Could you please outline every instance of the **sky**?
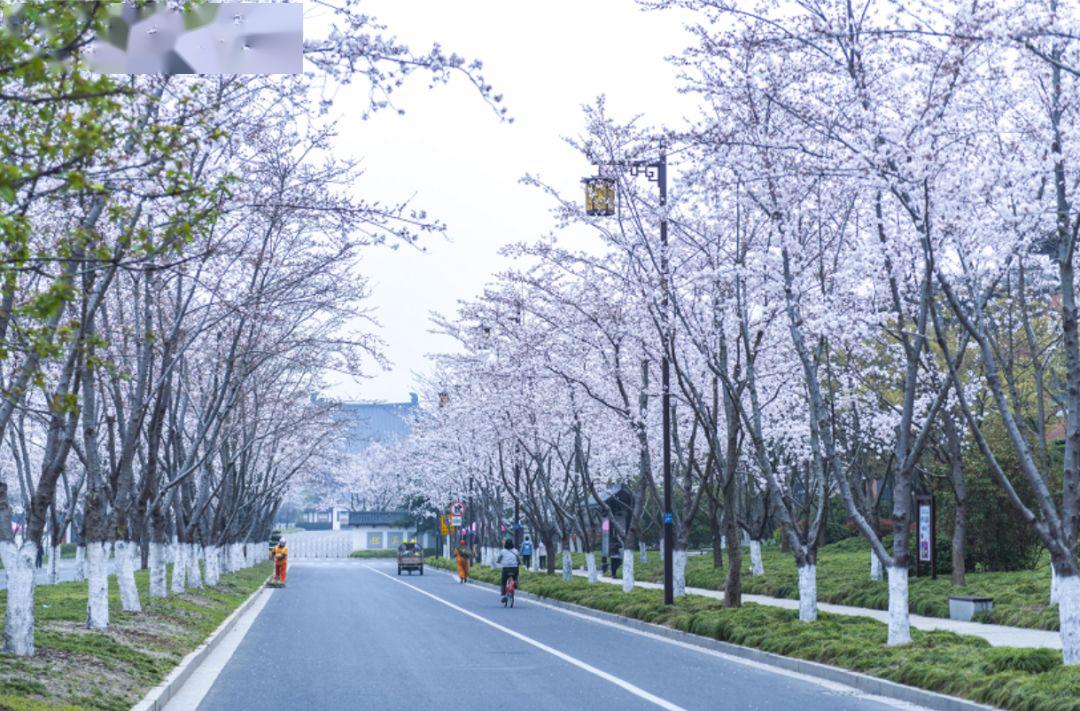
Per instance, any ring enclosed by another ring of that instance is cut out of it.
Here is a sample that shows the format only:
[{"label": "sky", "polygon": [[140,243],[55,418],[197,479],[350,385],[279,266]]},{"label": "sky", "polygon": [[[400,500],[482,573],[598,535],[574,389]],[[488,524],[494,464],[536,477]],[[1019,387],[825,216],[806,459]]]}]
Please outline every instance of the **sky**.
[{"label": "sky", "polygon": [[497,252],[504,245],[538,238],[552,230],[551,199],[537,189],[519,184],[525,173],[537,175],[569,196],[580,192],[580,178],[595,171],[563,139],[578,135],[584,125],[582,107],[605,94],[610,114],[620,119],[641,115],[651,124],[675,124],[692,115],[692,99],[678,93],[676,71],[664,58],[679,53],[691,41],[683,26],[685,15],[641,11],[633,0],[369,0],[364,7],[418,53],[437,41],[447,50],[484,61],[486,78],[503,97],[514,123],[502,122],[465,79],[431,89],[419,73],[395,98],[406,115],[384,112],[365,122],[360,117],[367,87],[351,86],[338,95],[335,109],[340,121],[339,152],[361,160],[367,172],[358,188],[366,198],[393,201],[408,199],[448,226],[448,238],[428,237],[423,252],[407,248],[371,250],[362,263],[362,272],[371,281],[372,301],[392,368],[360,381],[329,373],[329,395],[346,400],[404,401],[417,389],[415,375],[428,371],[426,355],[454,349],[451,339],[432,333],[431,312],[454,314],[459,300],[476,297],[497,272],[510,266]]}]

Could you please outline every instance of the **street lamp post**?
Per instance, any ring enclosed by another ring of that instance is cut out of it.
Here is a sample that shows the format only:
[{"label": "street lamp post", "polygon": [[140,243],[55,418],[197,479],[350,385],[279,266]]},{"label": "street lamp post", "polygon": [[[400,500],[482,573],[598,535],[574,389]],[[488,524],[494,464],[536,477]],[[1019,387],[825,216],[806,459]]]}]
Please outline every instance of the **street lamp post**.
[{"label": "street lamp post", "polygon": [[[663,341],[661,365],[662,393],[663,465],[663,508],[662,517],[664,568],[664,604],[673,604],[673,551],[674,535],[672,505],[670,367],[669,354],[672,338],[669,299],[670,280],[668,250],[667,187],[667,152],[662,149],[657,161],[616,162],[597,164],[602,174],[604,168],[628,169],[633,177],[643,174],[658,185],[661,214],[660,228],[662,297],[662,319]],[[615,214],[617,193],[615,179],[601,175],[583,179],[586,196],[586,213],[591,216],[611,216]]]}]

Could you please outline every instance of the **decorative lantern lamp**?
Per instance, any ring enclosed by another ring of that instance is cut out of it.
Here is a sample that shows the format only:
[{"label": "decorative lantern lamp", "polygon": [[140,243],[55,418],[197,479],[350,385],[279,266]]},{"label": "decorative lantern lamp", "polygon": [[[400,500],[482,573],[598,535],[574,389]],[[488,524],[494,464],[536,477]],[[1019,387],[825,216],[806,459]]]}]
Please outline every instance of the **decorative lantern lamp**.
[{"label": "decorative lantern lamp", "polygon": [[613,178],[596,176],[582,179],[585,189],[585,200],[586,214],[590,216],[611,216],[615,215],[616,199],[616,184]]}]

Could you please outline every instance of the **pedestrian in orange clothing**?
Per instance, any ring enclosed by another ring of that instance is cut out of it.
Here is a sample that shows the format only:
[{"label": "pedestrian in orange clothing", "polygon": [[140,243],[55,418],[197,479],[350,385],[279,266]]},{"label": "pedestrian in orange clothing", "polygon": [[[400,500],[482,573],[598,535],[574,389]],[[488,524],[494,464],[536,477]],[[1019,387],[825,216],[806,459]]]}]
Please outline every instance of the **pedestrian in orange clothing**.
[{"label": "pedestrian in orange clothing", "polygon": [[274,550],[275,570],[274,579],[283,586],[285,585],[287,569],[288,549],[285,540],[281,539],[278,543]]},{"label": "pedestrian in orange clothing", "polygon": [[455,551],[455,555],[457,560],[457,568],[459,579],[461,583],[466,583],[468,579],[469,569],[469,563],[471,555],[469,548],[466,544],[465,540],[461,540]]}]

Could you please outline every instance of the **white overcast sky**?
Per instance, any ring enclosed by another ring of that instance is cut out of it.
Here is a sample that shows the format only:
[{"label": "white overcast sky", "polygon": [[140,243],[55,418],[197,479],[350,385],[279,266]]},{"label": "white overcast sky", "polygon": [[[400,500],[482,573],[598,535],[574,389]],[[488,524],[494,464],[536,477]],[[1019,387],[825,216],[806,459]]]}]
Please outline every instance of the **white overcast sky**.
[{"label": "white overcast sky", "polygon": [[502,94],[515,122],[502,124],[464,79],[429,91],[427,79],[419,75],[397,96],[406,116],[385,112],[364,123],[358,116],[363,87],[353,85],[339,95],[340,152],[363,160],[367,173],[360,189],[366,198],[396,201],[415,195],[414,203],[448,225],[449,239],[429,238],[424,253],[408,249],[372,251],[365,259],[362,272],[372,280],[372,299],[393,368],[358,383],[332,375],[331,395],[344,399],[403,401],[415,387],[415,374],[427,371],[425,355],[452,349],[450,341],[431,333],[430,312],[453,313],[459,300],[475,297],[494,273],[508,265],[497,253],[502,245],[535,238],[551,230],[550,200],[537,190],[518,184],[527,171],[574,195],[581,177],[593,171],[562,139],[579,134],[583,125],[582,106],[605,94],[611,114],[622,119],[641,114],[651,123],[674,124],[692,113],[691,99],[678,93],[675,69],[664,58],[680,52],[690,41],[679,15],[641,11],[633,0],[369,0],[365,6],[401,40],[421,52],[436,40],[447,50],[484,61],[487,80]]}]

